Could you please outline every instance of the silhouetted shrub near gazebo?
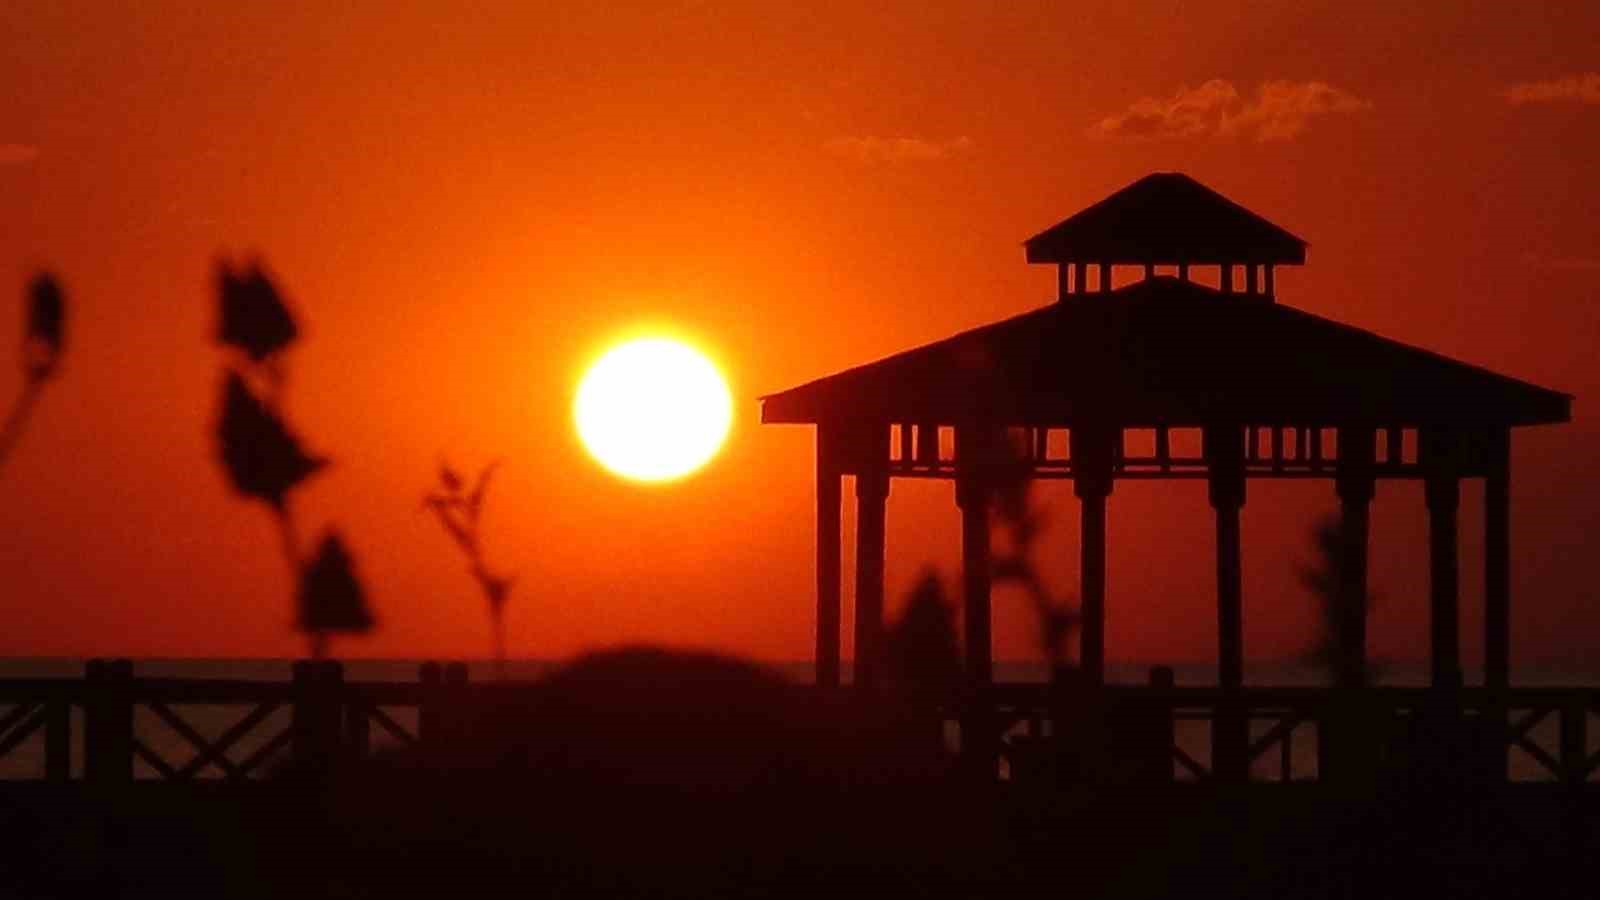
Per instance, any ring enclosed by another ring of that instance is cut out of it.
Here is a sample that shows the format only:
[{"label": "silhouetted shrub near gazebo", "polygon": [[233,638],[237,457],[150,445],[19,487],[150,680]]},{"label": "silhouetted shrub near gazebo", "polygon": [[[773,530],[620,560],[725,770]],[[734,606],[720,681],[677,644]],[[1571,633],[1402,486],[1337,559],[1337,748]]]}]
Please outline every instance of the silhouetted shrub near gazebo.
[{"label": "silhouetted shrub near gazebo", "polygon": [[1298,567],[1298,576],[1301,583],[1311,594],[1317,605],[1317,631],[1315,642],[1306,655],[1307,661],[1325,669],[1338,685],[1368,685],[1378,676],[1377,667],[1362,654],[1349,653],[1340,637],[1341,630],[1352,615],[1366,618],[1374,604],[1375,594],[1363,588],[1352,594],[1342,577],[1341,559],[1344,545],[1343,522],[1336,514],[1318,521],[1311,533],[1316,560]]},{"label": "silhouetted shrub near gazebo", "polygon": [[216,427],[220,460],[235,492],[268,505],[278,526],[283,552],[297,583],[295,627],[308,635],[312,658],[323,658],[330,633],[365,633],[375,625],[343,537],[331,528],[319,539],[315,553],[308,557],[301,551],[299,532],[290,502],[291,491],[329,464],[327,459],[308,453],[281,415],[286,378],[284,353],[298,336],[298,327],[274,283],[258,263],[238,271],[225,262],[218,266],[219,317],[216,339],[235,356],[225,367],[221,410]]}]

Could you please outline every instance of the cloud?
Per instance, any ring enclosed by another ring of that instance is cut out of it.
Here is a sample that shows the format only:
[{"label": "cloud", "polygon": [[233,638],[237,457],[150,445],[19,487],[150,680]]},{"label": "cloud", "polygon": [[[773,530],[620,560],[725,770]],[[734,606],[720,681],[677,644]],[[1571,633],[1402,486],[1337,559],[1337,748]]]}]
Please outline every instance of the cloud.
[{"label": "cloud", "polygon": [[1561,271],[1576,271],[1587,272],[1600,271],[1600,258],[1582,257],[1546,257],[1530,253],[1522,255],[1523,263],[1538,269]]},{"label": "cloud", "polygon": [[825,142],[824,147],[828,152],[867,164],[895,164],[939,160],[970,151],[974,145],[970,137],[962,136],[941,141],[911,137],[843,136]]},{"label": "cloud", "polygon": [[1600,73],[1590,72],[1547,81],[1523,82],[1513,84],[1498,94],[1514,105],[1535,103],[1574,102],[1585,104],[1600,104]]},{"label": "cloud", "polygon": [[34,146],[16,143],[0,143],[0,165],[17,165],[30,163],[37,159],[40,154],[39,148]]},{"label": "cloud", "polygon": [[1230,80],[1212,79],[1195,88],[1181,87],[1171,99],[1144,97],[1132,104],[1125,112],[1103,119],[1088,129],[1089,136],[1097,139],[1136,140],[1182,140],[1244,138],[1261,142],[1293,139],[1301,134],[1313,118],[1336,113],[1352,113],[1371,108],[1371,103],[1322,81],[1295,82],[1278,79],[1260,84],[1253,100],[1247,100]]}]

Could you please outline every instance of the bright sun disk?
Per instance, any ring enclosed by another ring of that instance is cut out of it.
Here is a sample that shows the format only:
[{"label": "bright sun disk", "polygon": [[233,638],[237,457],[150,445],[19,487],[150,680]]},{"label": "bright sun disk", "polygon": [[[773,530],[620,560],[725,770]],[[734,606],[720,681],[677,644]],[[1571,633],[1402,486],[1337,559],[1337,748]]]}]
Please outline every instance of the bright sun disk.
[{"label": "bright sun disk", "polygon": [[607,351],[582,376],[573,407],[578,436],[590,454],[607,469],[629,479],[653,482],[679,478],[701,467],[718,451],[727,436],[732,418],[731,395],[722,374],[706,356],[682,342],[665,338],[645,338],[628,341]]}]

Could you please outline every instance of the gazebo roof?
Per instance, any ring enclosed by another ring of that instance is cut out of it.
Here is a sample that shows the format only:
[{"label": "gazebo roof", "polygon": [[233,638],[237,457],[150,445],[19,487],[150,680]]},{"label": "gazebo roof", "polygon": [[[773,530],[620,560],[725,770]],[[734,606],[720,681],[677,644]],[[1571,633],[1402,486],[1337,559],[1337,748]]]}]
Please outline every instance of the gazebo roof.
[{"label": "gazebo roof", "polygon": [[[762,398],[764,423],[809,423],[843,421],[954,423],[986,420],[997,424],[1069,426],[1079,421],[1114,422],[1129,426],[1190,426],[1232,421],[1258,425],[1499,426],[1569,421],[1571,397],[1255,296],[1224,293],[1189,281],[1157,276],[1102,295],[1051,305]],[[1092,214],[1101,204],[1064,223]]]},{"label": "gazebo roof", "polygon": [[1143,178],[1025,241],[1028,263],[1094,263],[1211,264],[1246,263],[1304,264],[1306,242],[1181,173],[1154,173]]}]

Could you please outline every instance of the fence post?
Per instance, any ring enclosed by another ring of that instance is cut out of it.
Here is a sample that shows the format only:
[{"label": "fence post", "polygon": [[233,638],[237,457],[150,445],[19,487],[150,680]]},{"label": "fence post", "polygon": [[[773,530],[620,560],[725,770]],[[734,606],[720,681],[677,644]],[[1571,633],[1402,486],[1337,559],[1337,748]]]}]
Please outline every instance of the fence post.
[{"label": "fence post", "polygon": [[1317,725],[1317,781],[1352,785],[1367,783],[1377,776],[1386,738],[1384,723],[1391,714],[1388,709],[1380,709],[1369,691],[1359,687],[1336,686],[1325,695],[1319,706]]},{"label": "fence post", "polygon": [[440,716],[442,712],[442,671],[438,662],[428,661],[419,666],[420,700],[418,707],[418,741],[425,756],[431,757],[435,755],[442,740]]},{"label": "fence post", "polygon": [[85,770],[88,781],[104,784],[122,784],[132,780],[133,762],[133,736],[132,663],[125,659],[112,660],[94,659],[86,667],[87,695],[85,699],[86,724],[85,743]]},{"label": "fence post", "polygon": [[371,754],[371,721],[366,698],[356,696],[347,686],[344,708],[345,749],[351,760],[358,761],[364,760]]},{"label": "fence post", "polygon": [[343,666],[337,661],[303,661],[295,662],[293,669],[292,756],[296,763],[329,763],[340,753],[340,737],[342,721]]},{"label": "fence post", "polygon": [[444,689],[442,693],[444,708],[440,711],[445,727],[443,739],[448,754],[455,755],[470,742],[469,732],[473,717],[470,705],[468,684],[469,676],[467,665],[461,662],[453,662],[445,665],[443,673]]},{"label": "fence post", "polygon": [[1580,695],[1564,702],[1560,710],[1560,759],[1562,770],[1562,779],[1571,787],[1581,787],[1586,780],[1587,756],[1587,697]]},{"label": "fence post", "polygon": [[1212,776],[1220,782],[1237,783],[1249,782],[1251,762],[1249,757],[1250,721],[1246,703],[1236,692],[1228,691],[1219,698],[1214,707],[1211,733]]},{"label": "fence post", "polygon": [[1166,696],[1153,698],[1147,713],[1149,732],[1146,740],[1150,741],[1149,776],[1155,781],[1168,782],[1174,781],[1174,766],[1173,751],[1176,744],[1176,732],[1175,711],[1171,693],[1175,688],[1175,672],[1170,666],[1161,665],[1151,667],[1148,677],[1149,687],[1154,691],[1164,692]]},{"label": "fence post", "polygon": [[103,701],[101,695],[104,679],[104,660],[97,658],[87,660],[85,666],[82,705],[84,712],[85,733],[84,738],[84,779],[91,783],[101,780],[105,766],[103,760],[104,724]]},{"label": "fence post", "polygon": [[56,697],[47,701],[45,731],[45,778],[53,782],[65,782],[71,780],[71,703],[67,697]]}]

